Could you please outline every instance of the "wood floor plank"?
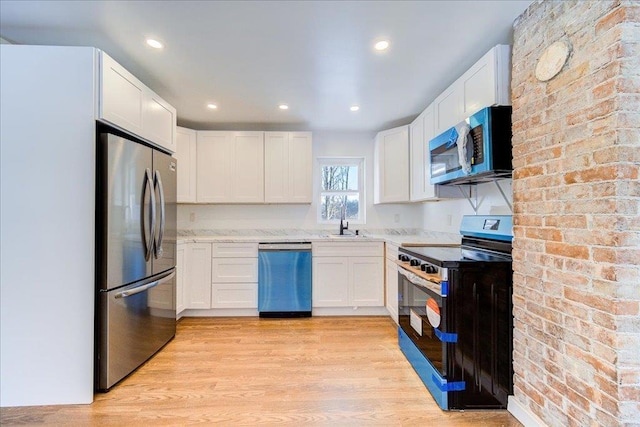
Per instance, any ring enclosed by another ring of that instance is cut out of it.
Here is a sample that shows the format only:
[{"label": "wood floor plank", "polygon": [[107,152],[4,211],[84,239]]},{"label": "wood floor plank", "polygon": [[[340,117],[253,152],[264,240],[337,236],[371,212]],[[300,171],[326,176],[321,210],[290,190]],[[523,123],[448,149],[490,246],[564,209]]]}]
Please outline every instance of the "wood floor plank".
[{"label": "wood floor plank", "polygon": [[407,426],[436,423],[440,426],[521,426],[507,411],[441,411],[398,348],[396,325],[386,317],[314,317],[305,319],[216,318],[185,318],[179,322],[176,338],[152,359],[106,394],[96,394],[94,404],[9,408],[0,409],[0,424],[4,425],[117,426],[126,424],[151,425],[184,425],[193,424],[216,425]]}]

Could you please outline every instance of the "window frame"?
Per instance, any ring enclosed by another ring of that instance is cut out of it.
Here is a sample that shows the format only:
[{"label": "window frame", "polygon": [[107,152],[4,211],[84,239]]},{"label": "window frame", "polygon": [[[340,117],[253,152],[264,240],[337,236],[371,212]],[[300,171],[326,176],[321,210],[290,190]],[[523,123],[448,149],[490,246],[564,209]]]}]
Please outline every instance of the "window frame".
[{"label": "window frame", "polygon": [[[317,224],[339,224],[340,219],[322,220],[322,197],[327,195],[332,196],[358,195],[358,219],[344,219],[353,224],[366,224],[365,191],[365,157],[352,157],[342,156],[338,157],[319,157],[316,159],[319,166],[318,171],[319,178],[317,187],[318,191],[316,200],[318,204],[317,209]],[[327,191],[322,189],[322,174],[324,166],[354,166],[358,168],[358,190],[335,190]]]}]

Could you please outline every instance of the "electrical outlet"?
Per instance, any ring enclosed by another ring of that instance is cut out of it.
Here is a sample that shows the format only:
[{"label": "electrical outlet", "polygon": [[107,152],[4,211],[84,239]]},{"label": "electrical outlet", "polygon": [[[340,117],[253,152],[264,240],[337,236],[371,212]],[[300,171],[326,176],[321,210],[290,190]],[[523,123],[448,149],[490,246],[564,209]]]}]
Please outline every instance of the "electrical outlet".
[{"label": "electrical outlet", "polygon": [[191,212],[189,217],[189,221],[191,222],[195,222],[196,218],[196,214],[193,212]]}]

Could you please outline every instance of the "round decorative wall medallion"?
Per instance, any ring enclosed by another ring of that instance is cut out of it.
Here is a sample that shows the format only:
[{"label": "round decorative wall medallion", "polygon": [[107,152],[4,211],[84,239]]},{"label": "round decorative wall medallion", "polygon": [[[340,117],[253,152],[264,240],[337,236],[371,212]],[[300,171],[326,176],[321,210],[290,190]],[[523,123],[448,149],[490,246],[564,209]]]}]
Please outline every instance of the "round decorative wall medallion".
[{"label": "round decorative wall medallion", "polygon": [[570,51],[569,45],[563,41],[557,41],[548,47],[543,53],[539,59],[535,71],[535,75],[538,80],[544,82],[549,81],[558,74],[566,62],[568,58]]}]

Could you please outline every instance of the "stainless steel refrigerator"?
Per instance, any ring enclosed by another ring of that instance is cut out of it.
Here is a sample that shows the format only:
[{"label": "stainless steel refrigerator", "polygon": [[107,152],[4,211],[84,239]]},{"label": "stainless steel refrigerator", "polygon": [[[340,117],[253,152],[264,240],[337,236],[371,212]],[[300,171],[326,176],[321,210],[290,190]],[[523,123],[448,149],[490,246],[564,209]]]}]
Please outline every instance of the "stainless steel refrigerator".
[{"label": "stainless steel refrigerator", "polygon": [[176,324],[175,258],[176,250],[176,159],[115,129],[100,127],[97,140],[96,243],[96,390],[106,391],[145,362],[175,336]]}]

